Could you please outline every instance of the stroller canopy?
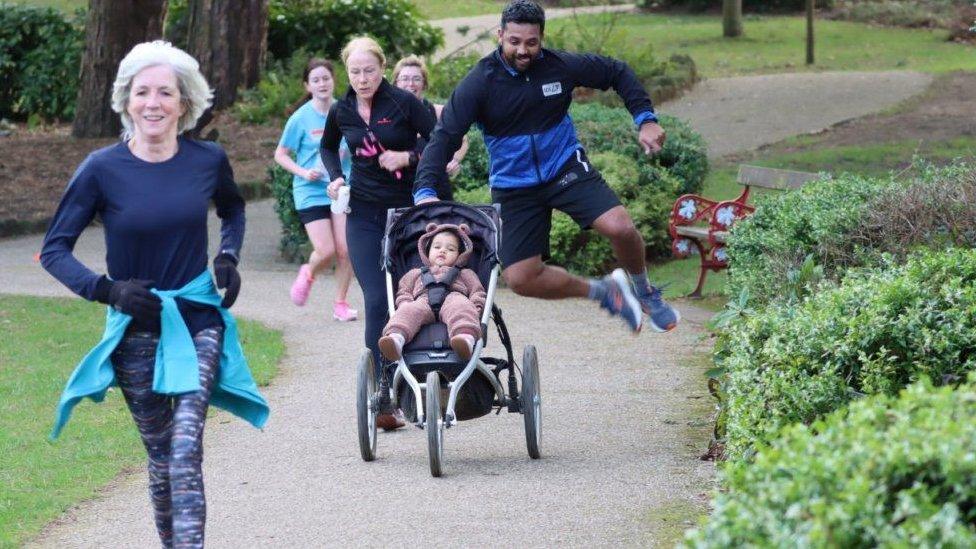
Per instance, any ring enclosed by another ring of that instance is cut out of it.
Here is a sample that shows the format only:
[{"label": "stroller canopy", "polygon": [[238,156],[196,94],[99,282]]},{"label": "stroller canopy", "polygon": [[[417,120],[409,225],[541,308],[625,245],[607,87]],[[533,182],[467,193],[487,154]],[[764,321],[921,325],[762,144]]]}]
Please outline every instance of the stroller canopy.
[{"label": "stroller canopy", "polygon": [[402,209],[388,211],[386,227],[383,243],[382,268],[391,273],[395,284],[411,269],[421,267],[422,263],[417,247],[418,238],[424,234],[429,223],[467,224],[470,228],[470,235],[474,249],[466,267],[476,271],[483,285],[487,288],[491,271],[498,262],[497,253],[500,242],[500,218],[497,209],[490,205],[468,205],[454,202],[436,201]]}]

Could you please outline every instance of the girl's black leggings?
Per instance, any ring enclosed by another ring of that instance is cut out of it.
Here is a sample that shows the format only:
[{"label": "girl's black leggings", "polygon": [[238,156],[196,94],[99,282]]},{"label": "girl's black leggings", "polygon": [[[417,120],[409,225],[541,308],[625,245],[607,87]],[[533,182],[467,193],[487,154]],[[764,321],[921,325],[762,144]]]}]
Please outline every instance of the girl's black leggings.
[{"label": "girl's black leggings", "polygon": [[172,397],[154,393],[152,387],[156,349],[159,342],[158,334],[139,332],[127,334],[111,356],[116,379],[135,422],[148,455],[149,488],[157,530],[164,547],[190,548],[203,547],[206,512],[202,471],[202,437],[210,397],[218,372],[223,333],[223,326],[201,330],[192,338],[197,352],[201,390]]}]

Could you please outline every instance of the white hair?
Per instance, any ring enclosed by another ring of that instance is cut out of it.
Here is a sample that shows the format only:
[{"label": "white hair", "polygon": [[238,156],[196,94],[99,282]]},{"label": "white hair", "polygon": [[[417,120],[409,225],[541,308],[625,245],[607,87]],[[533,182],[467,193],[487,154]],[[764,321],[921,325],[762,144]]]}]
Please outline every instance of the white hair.
[{"label": "white hair", "polygon": [[123,140],[131,138],[133,130],[133,122],[127,111],[129,97],[133,78],[146,68],[162,65],[172,67],[177,79],[181,103],[186,108],[178,123],[178,133],[182,133],[194,127],[202,114],[212,103],[213,93],[199,69],[199,64],[191,55],[163,40],[157,40],[138,44],[121,60],[113,87],[112,100],[112,109],[120,114],[123,127],[122,136]]}]

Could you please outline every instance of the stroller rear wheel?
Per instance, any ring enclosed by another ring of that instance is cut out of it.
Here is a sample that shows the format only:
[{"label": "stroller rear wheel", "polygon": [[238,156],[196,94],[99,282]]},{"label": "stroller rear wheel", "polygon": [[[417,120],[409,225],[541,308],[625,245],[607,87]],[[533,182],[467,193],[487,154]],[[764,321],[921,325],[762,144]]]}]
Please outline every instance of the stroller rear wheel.
[{"label": "stroller rear wheel", "polygon": [[377,394],[377,383],[372,352],[368,349],[364,349],[359,360],[357,380],[357,421],[359,445],[363,461],[374,461],[376,456],[377,432],[377,410],[373,402]]},{"label": "stroller rear wheel", "polygon": [[426,399],[425,416],[428,446],[429,462],[431,475],[439,478],[442,474],[443,448],[443,422],[440,416],[440,376],[436,371],[428,372],[426,380]]},{"label": "stroller rear wheel", "polygon": [[532,344],[525,348],[523,356],[522,373],[521,412],[522,410],[525,427],[525,432],[528,454],[533,459],[539,459],[541,455],[541,399],[537,352]]}]

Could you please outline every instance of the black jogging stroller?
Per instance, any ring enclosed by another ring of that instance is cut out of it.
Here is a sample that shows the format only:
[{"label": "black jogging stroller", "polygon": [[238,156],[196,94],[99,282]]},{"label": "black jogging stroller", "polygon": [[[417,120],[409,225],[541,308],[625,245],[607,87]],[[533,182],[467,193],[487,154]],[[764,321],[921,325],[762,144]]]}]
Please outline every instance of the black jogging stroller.
[{"label": "black jogging stroller", "polygon": [[[441,201],[406,208],[389,210],[383,242],[382,267],[385,272],[390,315],[394,310],[395,285],[409,269],[422,266],[416,243],[429,223],[468,224],[474,250],[466,266],[476,271],[487,293],[485,307],[481,319],[482,337],[476,342],[471,358],[465,363],[450,347],[446,325],[438,321],[424,326],[413,340],[405,344],[401,360],[375,367],[372,354],[367,348],[361,355],[358,368],[357,399],[358,438],[362,457],[365,461],[375,460],[377,441],[376,416],[402,407],[408,422],[427,432],[430,473],[437,478],[442,474],[444,431],[463,421],[486,415],[494,409],[523,414],[528,455],[534,459],[540,458],[541,426],[541,398],[536,348],[531,345],[525,346],[521,367],[515,362],[511,342],[500,309],[494,302],[500,266],[497,254],[500,245],[501,223],[497,207],[489,205],[471,205]],[[488,320],[494,321],[506,358],[486,357],[483,352],[488,340]]]}]

